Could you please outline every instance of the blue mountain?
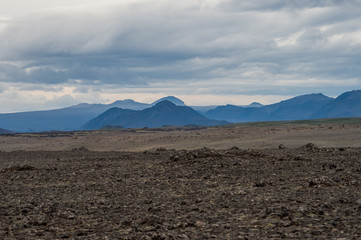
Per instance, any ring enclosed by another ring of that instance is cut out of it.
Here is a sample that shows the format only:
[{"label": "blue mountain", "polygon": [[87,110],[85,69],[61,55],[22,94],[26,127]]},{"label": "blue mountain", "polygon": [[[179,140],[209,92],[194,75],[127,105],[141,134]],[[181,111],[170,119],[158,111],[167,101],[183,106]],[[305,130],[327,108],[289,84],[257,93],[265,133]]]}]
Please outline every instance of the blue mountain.
[{"label": "blue mountain", "polygon": [[[191,110],[197,120],[199,125],[214,125],[219,123],[209,123],[210,119],[214,119],[220,121],[237,122],[267,121],[313,119],[320,118],[361,117],[361,90],[356,90],[347,92],[334,99],[326,96],[320,93],[299,96],[277,103],[269,105],[263,105],[255,103],[247,106],[237,106],[233,105],[217,106],[198,106]],[[173,96],[169,96],[158,100],[151,104],[142,103],[136,102],[130,99],[116,101],[110,104],[88,104],[84,103],[64,108],[51,110],[0,114],[0,127],[9,131],[20,132],[59,131],[69,131],[78,130],[91,120],[110,109],[114,108],[114,114],[120,114],[119,111],[123,111],[121,118],[114,115],[114,119],[123,119],[117,125],[128,127],[137,126],[135,127],[170,125],[184,124],[184,122],[197,122],[195,121],[178,121],[174,118],[169,124],[161,121],[163,120],[155,116],[163,116],[156,111],[158,109],[149,110],[142,112],[144,119],[136,118],[132,123],[124,120],[125,118],[131,119],[131,113],[136,112],[135,116],[139,116],[141,111],[155,107],[164,100],[178,107],[186,107],[183,101]],[[173,109],[175,113],[179,114],[177,118],[181,119],[181,111]],[[151,118],[146,114],[148,111],[156,114]],[[164,116],[172,120],[170,115]],[[100,121],[97,127],[103,123]],[[101,120],[107,122],[107,119]],[[200,117],[204,118],[202,121]],[[194,111],[195,108],[198,112]]]},{"label": "blue mountain", "polygon": [[333,100],[333,98],[331,98],[319,93],[320,94],[312,94],[304,95],[292,98],[275,104],[253,107],[241,107],[232,105],[220,106],[214,109],[207,111],[205,114],[206,117],[218,120],[225,120],[231,122],[241,122],[264,121],[294,120],[309,119],[313,117],[314,113],[320,109],[320,108]]},{"label": "blue mountain", "polygon": [[162,98],[152,103],[152,105],[155,105],[163,101],[167,101],[171,102],[176,105],[179,106],[186,106],[184,102],[181,100],[173,96],[169,96]]},{"label": "blue mountain", "polygon": [[157,103],[152,107],[140,111],[117,108],[112,108],[86,123],[82,128],[89,130],[99,129],[106,126],[120,126],[125,128],[161,127],[166,125],[179,126],[192,125],[209,126],[225,124],[228,122],[208,119],[190,107],[184,106],[178,106],[169,101],[165,100]]},{"label": "blue mountain", "polygon": [[110,104],[90,104],[84,103],[64,108],[52,110],[37,111],[13,113],[0,114],[0,126],[6,129],[18,132],[29,132],[52,131],[52,130],[59,131],[69,131],[76,130],[91,119],[97,116],[107,110],[114,107],[130,108],[139,110],[144,109],[150,106],[149,104],[135,102],[135,101],[127,99],[127,100],[116,101]]},{"label": "blue mountain", "polygon": [[345,92],[332,101],[331,101],[324,105],[319,109],[311,116],[314,118],[329,118],[352,117],[361,117],[361,90],[355,90],[353,91]]}]

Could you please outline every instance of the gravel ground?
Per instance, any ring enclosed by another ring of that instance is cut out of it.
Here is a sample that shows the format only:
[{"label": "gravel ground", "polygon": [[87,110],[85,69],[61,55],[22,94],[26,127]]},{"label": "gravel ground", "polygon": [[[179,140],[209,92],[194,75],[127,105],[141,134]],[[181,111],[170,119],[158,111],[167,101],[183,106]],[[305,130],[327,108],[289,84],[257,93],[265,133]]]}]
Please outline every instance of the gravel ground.
[{"label": "gravel ground", "polygon": [[85,148],[80,148],[69,151],[22,151],[0,152],[0,239],[7,239],[253,239],[266,238],[277,239],[281,238],[314,239],[361,239],[361,148],[318,148],[313,144],[308,144],[299,148],[288,149],[283,145],[276,149],[258,150],[233,148],[222,150],[203,148],[192,150],[170,150],[162,148],[152,151],[137,152],[89,151]]}]

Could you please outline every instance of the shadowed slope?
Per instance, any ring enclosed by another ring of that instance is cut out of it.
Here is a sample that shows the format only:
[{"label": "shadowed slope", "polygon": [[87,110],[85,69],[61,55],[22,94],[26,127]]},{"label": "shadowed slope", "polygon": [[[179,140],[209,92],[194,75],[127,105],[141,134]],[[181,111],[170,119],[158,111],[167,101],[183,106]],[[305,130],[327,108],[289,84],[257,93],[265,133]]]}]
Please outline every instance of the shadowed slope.
[{"label": "shadowed slope", "polygon": [[208,119],[196,111],[189,107],[183,106],[177,106],[169,101],[163,101],[158,103],[154,106],[141,111],[137,111],[115,108],[111,109],[85,124],[82,128],[85,129],[99,129],[107,125],[116,126],[121,126],[125,128],[159,127],[166,125],[182,126],[187,125],[193,125],[208,126],[224,124],[225,122]]}]

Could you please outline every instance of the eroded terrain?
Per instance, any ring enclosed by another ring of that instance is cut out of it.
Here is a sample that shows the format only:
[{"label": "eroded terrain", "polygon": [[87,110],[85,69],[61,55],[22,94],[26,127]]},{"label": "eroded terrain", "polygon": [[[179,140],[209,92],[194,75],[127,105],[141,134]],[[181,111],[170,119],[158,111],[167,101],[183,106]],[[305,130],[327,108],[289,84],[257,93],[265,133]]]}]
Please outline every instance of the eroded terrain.
[{"label": "eroded terrain", "polygon": [[173,150],[162,148],[148,151],[130,152],[102,151],[91,151],[82,147],[64,151],[15,151],[0,152],[0,239],[203,239],[248,239],[267,238],[360,239],[361,232],[361,147],[320,147],[311,143],[297,147],[289,148],[285,145],[270,149],[243,149],[239,146],[220,150],[201,148],[190,150]]}]

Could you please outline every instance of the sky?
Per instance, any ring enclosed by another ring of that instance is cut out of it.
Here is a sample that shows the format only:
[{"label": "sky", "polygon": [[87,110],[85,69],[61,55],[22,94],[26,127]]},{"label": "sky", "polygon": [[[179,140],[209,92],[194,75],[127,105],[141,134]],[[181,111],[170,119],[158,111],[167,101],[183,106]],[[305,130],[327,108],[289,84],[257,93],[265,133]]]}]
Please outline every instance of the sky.
[{"label": "sky", "polygon": [[109,103],[117,100],[130,98],[142,102],[151,102],[165,96],[171,95],[181,98],[187,105],[248,104],[255,101],[265,104],[273,103],[295,96],[312,93],[320,93],[335,97],[346,91],[361,88],[361,0],[296,0],[186,0],[180,1],[164,0],[19,0],[0,0],[0,113],[58,108],[83,102],[92,103]]}]

